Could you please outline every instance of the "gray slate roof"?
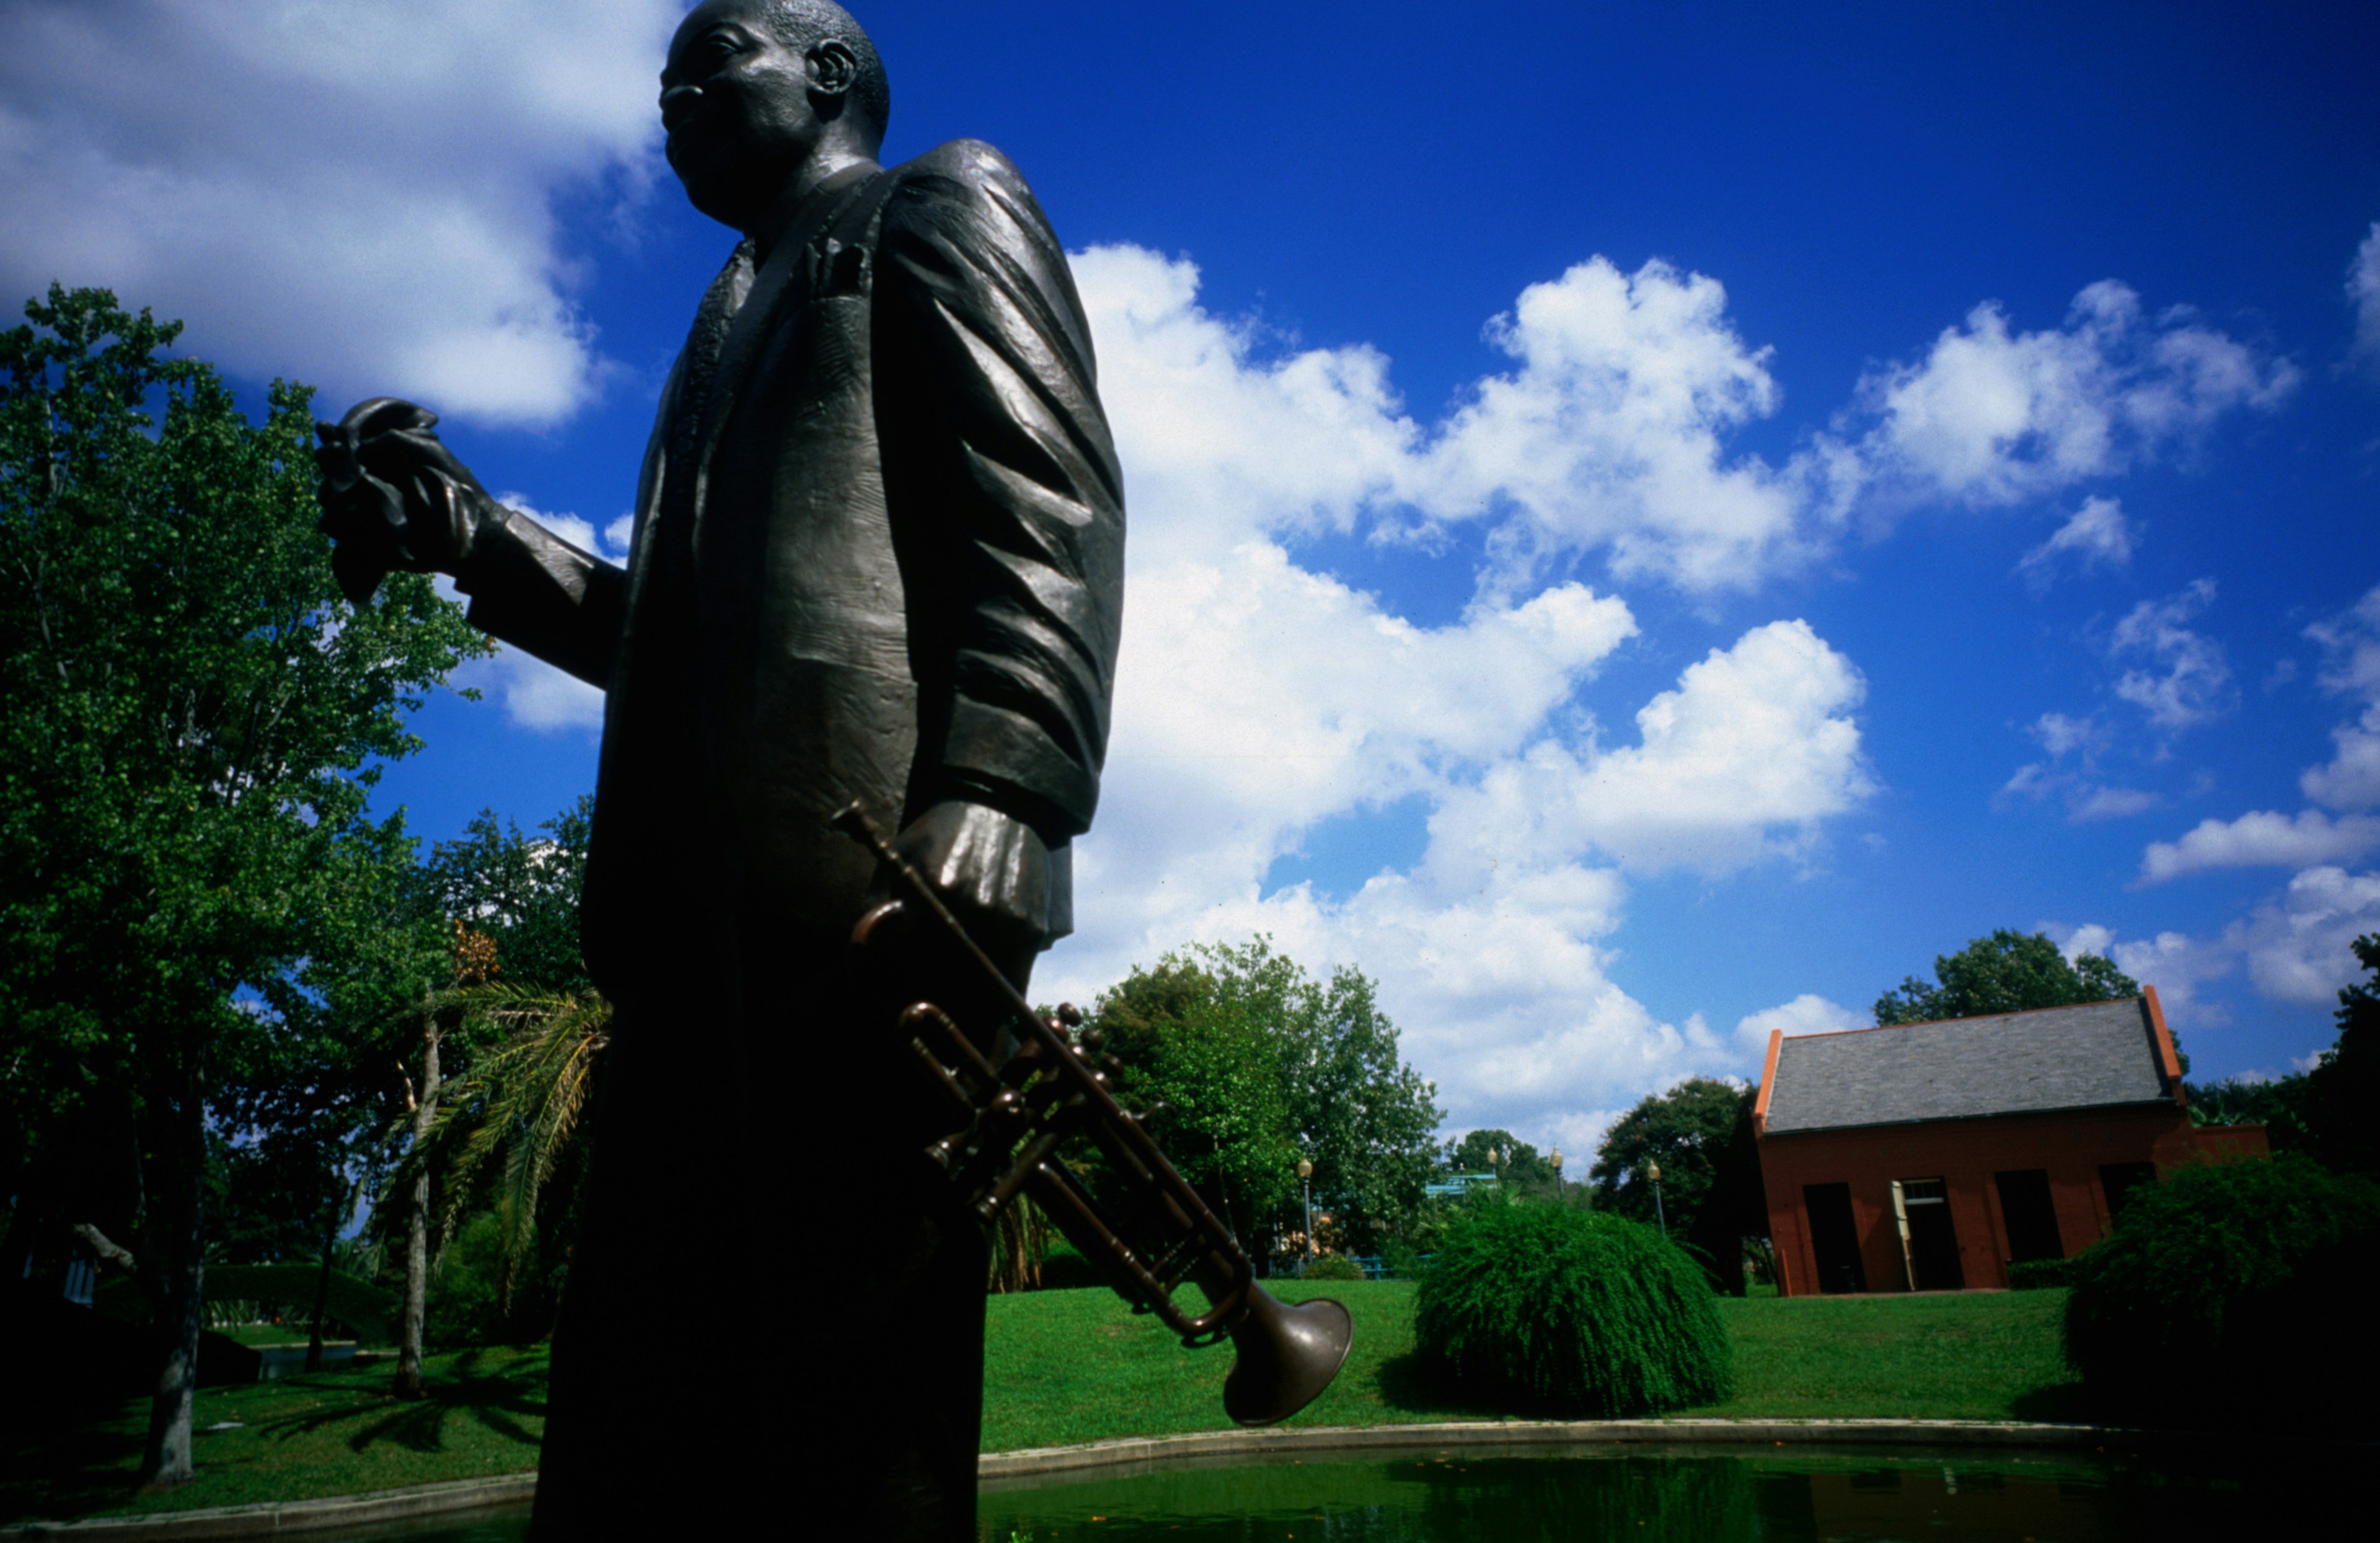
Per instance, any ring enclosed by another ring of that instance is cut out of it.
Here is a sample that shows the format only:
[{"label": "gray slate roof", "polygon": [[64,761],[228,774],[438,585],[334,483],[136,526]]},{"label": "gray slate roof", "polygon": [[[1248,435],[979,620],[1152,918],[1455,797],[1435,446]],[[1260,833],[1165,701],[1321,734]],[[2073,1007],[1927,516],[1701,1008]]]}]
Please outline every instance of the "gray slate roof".
[{"label": "gray slate roof", "polygon": [[2131,999],[2006,1014],[1786,1039],[1781,1043],[1766,1115],[1770,1134],[2168,1100],[2145,1001]]}]

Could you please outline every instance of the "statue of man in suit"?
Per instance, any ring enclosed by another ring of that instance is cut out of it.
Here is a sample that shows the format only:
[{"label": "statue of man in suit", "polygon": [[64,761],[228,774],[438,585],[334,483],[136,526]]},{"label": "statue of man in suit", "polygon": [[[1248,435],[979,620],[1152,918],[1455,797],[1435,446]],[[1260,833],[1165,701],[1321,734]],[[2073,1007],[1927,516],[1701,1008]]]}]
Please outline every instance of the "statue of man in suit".
[{"label": "statue of man in suit", "polygon": [[859,25],[830,0],[707,0],[676,30],[661,79],[668,158],[694,206],[744,236],[706,297],[660,406],[638,493],[632,556],[617,569],[492,501],[409,404],[377,398],[324,431],[325,523],[351,595],[395,565],[453,574],[479,626],[606,689],[606,712],[582,930],[589,970],[617,1006],[596,1118],[595,1173],[565,1295],[534,1530],[543,1539],[781,1529],[792,1515],[836,1516],[858,1537],[973,1537],[986,1242],[917,1157],[928,1132],[886,1044],[891,1025],[853,1014],[846,941],[878,881],[872,857],[827,824],[856,798],[888,829],[1021,987],[1036,951],[1071,928],[1069,844],[1093,818],[1122,606],[1122,478],[1096,392],[1091,338],[1062,249],[1020,174],[989,145],[959,140],[888,171],[876,162],[890,104],[884,67]]}]

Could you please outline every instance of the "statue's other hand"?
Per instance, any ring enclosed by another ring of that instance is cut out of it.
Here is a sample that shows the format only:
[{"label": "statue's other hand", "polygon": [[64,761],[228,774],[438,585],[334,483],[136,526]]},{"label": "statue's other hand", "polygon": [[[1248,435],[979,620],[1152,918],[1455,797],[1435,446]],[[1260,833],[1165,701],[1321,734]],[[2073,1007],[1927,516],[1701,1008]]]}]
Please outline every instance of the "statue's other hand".
[{"label": "statue's other hand", "polygon": [[930,882],[993,959],[1005,966],[1030,956],[1046,940],[1050,895],[1050,857],[1046,844],[1029,824],[985,805],[946,799],[904,828],[895,843],[897,850]]},{"label": "statue's other hand", "polygon": [[471,556],[481,525],[501,516],[501,508],[433,432],[437,416],[416,405],[395,398],[373,398],[356,405],[336,425],[318,422],[321,529],[334,541],[334,573],[351,602],[361,604],[392,569],[456,573]]}]

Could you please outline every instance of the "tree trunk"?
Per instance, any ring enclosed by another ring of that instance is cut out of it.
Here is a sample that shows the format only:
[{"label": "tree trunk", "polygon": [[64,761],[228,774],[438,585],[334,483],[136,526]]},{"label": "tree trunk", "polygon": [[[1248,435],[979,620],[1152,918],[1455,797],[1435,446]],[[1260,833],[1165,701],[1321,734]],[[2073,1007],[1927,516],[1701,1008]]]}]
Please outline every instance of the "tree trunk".
[{"label": "tree trunk", "polygon": [[[422,1367],[431,1181],[425,1167],[414,1180],[407,1225],[407,1270],[395,1395],[415,1400],[425,1395]],[[419,1151],[432,1123],[440,1089],[440,1029],[434,1015],[425,1009],[423,1019],[424,1076],[414,1112],[414,1150]]]},{"label": "tree trunk", "polygon": [[332,1251],[351,1189],[334,1183],[334,1197],[325,1227],[305,1367],[307,1372],[315,1373],[323,1370],[324,1325],[332,1269]]},{"label": "tree trunk", "polygon": [[158,1212],[147,1253],[153,1261],[152,1278],[161,1358],[140,1476],[144,1488],[171,1488],[192,1479],[192,1415],[200,1337],[204,1324],[203,1290],[204,1168],[207,1155],[204,1108],[197,1049],[188,1045],[178,1098],[164,1110],[155,1145],[156,1171],[148,1189]]}]

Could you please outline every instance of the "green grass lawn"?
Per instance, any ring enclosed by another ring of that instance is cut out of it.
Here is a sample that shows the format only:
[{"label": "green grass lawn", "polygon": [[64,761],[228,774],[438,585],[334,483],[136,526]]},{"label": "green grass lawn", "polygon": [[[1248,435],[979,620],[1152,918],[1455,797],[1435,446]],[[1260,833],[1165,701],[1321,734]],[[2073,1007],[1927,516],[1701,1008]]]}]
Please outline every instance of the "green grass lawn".
[{"label": "green grass lawn", "polygon": [[199,1480],[166,1495],[135,1496],[128,1491],[147,1428],[147,1400],[130,1401],[115,1416],[55,1436],[11,1455],[0,1474],[0,1522],[36,1517],[57,1519],[98,1513],[145,1513],[346,1493],[523,1471],[534,1467],[542,1432],[548,1359],[541,1348],[465,1350],[428,1360],[430,1397],[412,1403],[393,1398],[394,1364],[200,1391],[197,1398],[194,1447]]},{"label": "green grass lawn", "polygon": [[[251,1346],[305,1344],[309,1343],[309,1330],[306,1325],[250,1323],[222,1327],[214,1330],[244,1345]],[[347,1333],[332,1332],[326,1336],[326,1344],[357,1343]]]},{"label": "green grass lawn", "polygon": [[[430,1400],[406,1404],[390,1396],[395,1368],[387,1365],[200,1393],[197,1424],[240,1423],[197,1438],[200,1481],[170,1495],[133,1497],[127,1492],[145,1427],[145,1403],[13,1455],[0,1475],[0,1521],[115,1512],[145,1513],[343,1493],[530,1469],[544,1422],[546,1353],[490,1349],[431,1357]],[[1722,1300],[1719,1308],[1734,1340],[1736,1391],[1727,1403],[1673,1414],[1735,1417],[2070,1418],[2071,1387],[2057,1344],[2063,1291],[1909,1297]],[[1135,1316],[1104,1288],[991,1297],[989,1309],[984,1444],[987,1452],[1228,1427],[1220,1403],[1230,1348],[1186,1352],[1151,1318]],[[1366,1425],[1497,1416],[1500,1412],[1437,1400],[1420,1383],[1413,1365],[1413,1285],[1390,1282],[1273,1282],[1286,1301],[1335,1294],[1354,1311],[1357,1334],[1347,1369],[1296,1425]]]},{"label": "green grass lawn", "polygon": [[[1736,1391],[1729,1402],[1672,1414],[1736,1418],[1921,1417],[1988,1419],[2056,1417],[2071,1395],[2057,1334],[2063,1291],[1910,1297],[1721,1300],[1720,1311],[1735,1344]],[[1229,1427],[1220,1408],[1220,1387],[1232,1357],[1227,1347],[1187,1353],[1153,1318],[1134,1317],[1111,1293],[1083,1290],[991,1298],[984,1447],[989,1451]],[[1451,1403],[1423,1388],[1413,1361],[1413,1284],[1385,1282],[1273,1283],[1284,1301],[1335,1294],[1355,1316],[1356,1337],[1347,1367],[1298,1424],[1366,1425],[1497,1416],[1505,1412]]]}]

